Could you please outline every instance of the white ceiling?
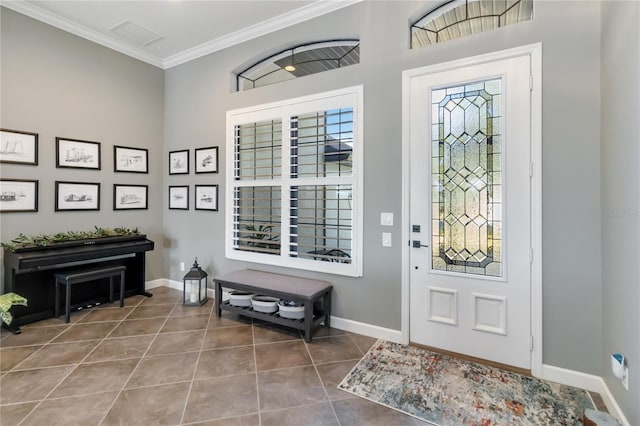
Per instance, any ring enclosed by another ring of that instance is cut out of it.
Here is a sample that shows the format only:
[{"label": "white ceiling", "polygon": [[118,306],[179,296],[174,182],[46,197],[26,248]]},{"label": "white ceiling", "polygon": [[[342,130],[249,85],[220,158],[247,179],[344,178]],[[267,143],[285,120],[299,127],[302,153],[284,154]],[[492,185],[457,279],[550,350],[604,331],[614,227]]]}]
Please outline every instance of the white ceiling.
[{"label": "white ceiling", "polygon": [[164,69],[178,65],[227,47],[353,4],[361,0],[317,0],[313,1],[293,0],[142,0],[135,1],[63,0],[35,1],[31,0],[2,0],[3,6]]}]

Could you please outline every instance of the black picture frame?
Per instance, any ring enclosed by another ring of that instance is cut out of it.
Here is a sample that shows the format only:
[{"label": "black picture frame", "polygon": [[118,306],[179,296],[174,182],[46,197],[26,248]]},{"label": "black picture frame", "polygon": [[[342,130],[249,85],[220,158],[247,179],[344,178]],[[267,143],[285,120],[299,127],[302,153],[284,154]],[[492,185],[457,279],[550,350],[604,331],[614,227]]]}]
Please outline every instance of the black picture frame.
[{"label": "black picture frame", "polygon": [[38,212],[38,190],[39,180],[13,179],[0,179],[0,213],[17,212]]},{"label": "black picture frame", "polygon": [[137,148],[114,145],[114,172],[144,173],[148,173],[148,149],[142,148]]},{"label": "black picture frame", "polygon": [[195,174],[206,173],[218,173],[218,149],[217,145],[212,147],[198,148],[194,150],[195,170]]},{"label": "black picture frame", "polygon": [[195,185],[194,201],[195,203],[195,210],[199,210],[218,211],[218,203],[219,185]]},{"label": "black picture frame", "polygon": [[97,142],[84,140],[60,137],[56,137],[56,168],[73,168],[101,170],[101,143]]},{"label": "black picture frame", "polygon": [[6,163],[28,165],[38,165],[38,133],[0,128],[0,163]]},{"label": "black picture frame", "polygon": [[168,186],[168,208],[171,210],[189,210],[189,185],[182,185],[178,186]]},{"label": "black picture frame", "polygon": [[114,184],[113,187],[113,211],[124,210],[148,210],[148,185],[136,185]]},{"label": "black picture frame", "polygon": [[100,183],[94,182],[81,182],[55,181],[55,211],[100,211]]},{"label": "black picture frame", "polygon": [[177,151],[173,151],[169,152],[169,175],[189,174],[189,150],[181,150]]}]

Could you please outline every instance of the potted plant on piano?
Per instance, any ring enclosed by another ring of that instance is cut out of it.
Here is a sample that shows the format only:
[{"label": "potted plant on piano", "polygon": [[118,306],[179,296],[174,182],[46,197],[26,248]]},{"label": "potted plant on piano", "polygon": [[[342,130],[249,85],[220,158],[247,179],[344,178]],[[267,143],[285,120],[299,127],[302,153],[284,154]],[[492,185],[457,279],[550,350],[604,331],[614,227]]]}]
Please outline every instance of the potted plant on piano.
[{"label": "potted plant on piano", "polygon": [[10,310],[14,305],[18,305],[27,306],[27,299],[13,292],[11,292],[0,295],[0,319],[3,324],[10,325],[13,319]]}]

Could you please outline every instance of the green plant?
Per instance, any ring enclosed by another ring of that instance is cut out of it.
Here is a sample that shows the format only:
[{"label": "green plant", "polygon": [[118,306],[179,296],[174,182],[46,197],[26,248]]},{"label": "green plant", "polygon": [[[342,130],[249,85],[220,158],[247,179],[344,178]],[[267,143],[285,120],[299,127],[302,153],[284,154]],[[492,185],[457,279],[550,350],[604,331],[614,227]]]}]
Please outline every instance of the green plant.
[{"label": "green plant", "polygon": [[252,241],[247,241],[246,245],[253,247],[269,248],[275,246],[276,244],[268,242],[273,241],[279,241],[279,234],[272,234],[274,226],[272,225],[242,225],[240,228],[251,233],[246,236]]},{"label": "green plant", "polygon": [[61,232],[51,235],[47,235],[43,234],[28,236],[21,233],[9,243],[0,243],[0,246],[12,250],[31,247],[44,247],[52,244],[64,242],[106,237],[115,236],[122,236],[139,235],[138,228],[130,229],[124,227],[112,228],[103,228],[96,226],[94,231],[73,231]]},{"label": "green plant", "polygon": [[0,295],[0,320],[8,325],[12,322],[13,318],[9,311],[13,305],[18,305],[27,306],[27,299],[15,293],[10,292]]}]

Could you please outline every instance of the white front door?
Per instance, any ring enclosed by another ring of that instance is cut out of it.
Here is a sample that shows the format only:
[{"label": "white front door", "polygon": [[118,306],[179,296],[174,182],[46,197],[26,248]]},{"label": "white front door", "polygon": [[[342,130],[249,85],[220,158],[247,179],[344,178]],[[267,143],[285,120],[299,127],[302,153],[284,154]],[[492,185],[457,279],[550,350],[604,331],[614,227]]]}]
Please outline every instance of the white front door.
[{"label": "white front door", "polygon": [[410,199],[410,341],[421,344],[526,369],[531,369],[530,341],[531,337],[531,221],[530,150],[531,144],[530,57],[526,55],[492,62],[414,76],[409,79]]}]

